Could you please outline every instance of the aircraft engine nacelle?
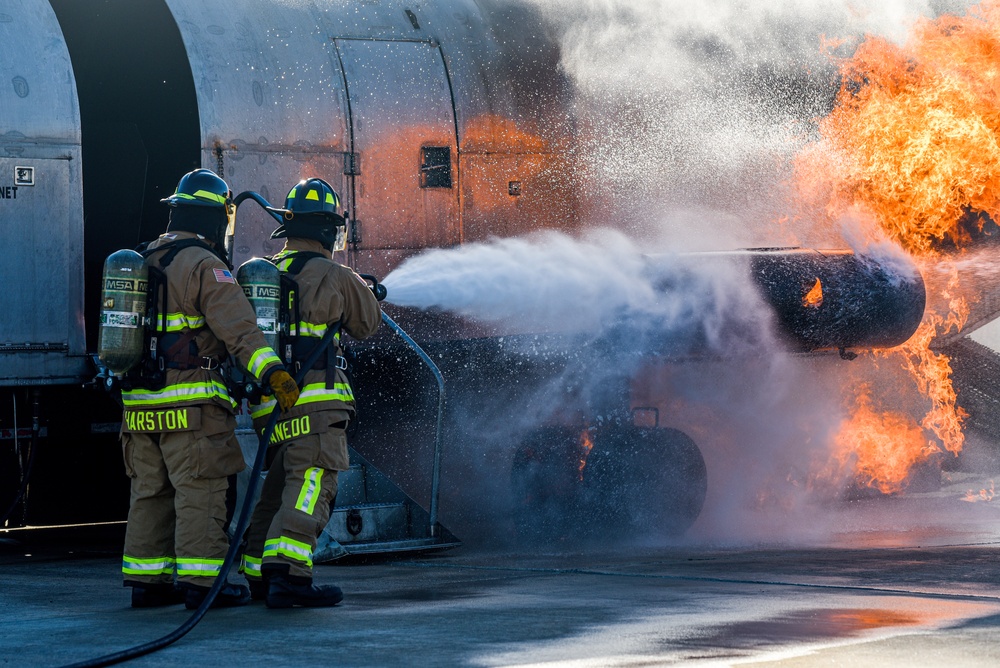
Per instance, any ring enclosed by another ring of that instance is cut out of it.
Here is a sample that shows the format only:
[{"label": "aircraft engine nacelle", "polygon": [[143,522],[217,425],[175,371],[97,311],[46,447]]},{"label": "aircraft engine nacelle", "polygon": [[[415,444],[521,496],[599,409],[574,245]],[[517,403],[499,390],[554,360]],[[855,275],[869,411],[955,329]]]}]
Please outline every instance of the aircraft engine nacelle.
[{"label": "aircraft engine nacelle", "polygon": [[[818,250],[799,248],[764,248],[722,252],[651,257],[650,264],[654,285],[665,294],[685,288],[676,281],[676,264],[700,276],[725,274],[728,278],[719,285],[735,288],[748,281],[756,289],[749,295],[760,299],[748,299],[748,292],[730,298],[733,303],[719,304],[722,300],[714,296],[698,308],[745,309],[769,312],[776,340],[782,348],[795,352],[893,347],[907,341],[919,326],[924,312],[926,297],[924,283],[919,271],[909,262],[885,262],[846,250]],[[689,355],[721,352],[703,331],[696,328],[689,331],[665,333],[662,353]],[[734,328],[745,327],[750,320],[745,313],[736,313],[730,318]],[[759,334],[748,330],[748,338]]]}]

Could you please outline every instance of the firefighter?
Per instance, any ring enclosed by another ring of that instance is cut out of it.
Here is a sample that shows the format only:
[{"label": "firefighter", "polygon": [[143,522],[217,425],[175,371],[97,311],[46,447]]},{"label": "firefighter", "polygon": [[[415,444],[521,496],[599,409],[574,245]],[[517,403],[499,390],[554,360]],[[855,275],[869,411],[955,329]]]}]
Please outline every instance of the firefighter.
[{"label": "firefighter", "polygon": [[[229,546],[226,531],[235,490],[230,487],[246,464],[235,436],[235,402],[228,392],[220,366],[229,354],[251,376],[269,389],[283,410],[291,409],[298,397],[297,386],[256,325],[254,311],[233,276],[223,247],[228,220],[234,212],[228,184],[208,169],[197,169],[180,178],[175,194],[161,201],[170,207],[167,232],[140,248],[150,268],[151,292],[158,316],[150,326],[150,350],[121,393],[124,407],[122,438],[126,471],[131,478],[131,496],[123,559],[124,585],[132,587],[132,607],[149,607],[184,602],[189,610],[200,606],[220,569]],[[248,587],[227,583],[212,603],[219,608],[249,603]]]},{"label": "firefighter", "polygon": [[[248,530],[243,565],[254,599],[265,599],[269,608],[334,606],[344,598],[338,586],[312,584],[312,557],[318,537],[328,521],[337,490],[338,471],[349,469],[346,429],[355,409],[338,330],[331,344],[306,374],[298,404],[277,423],[268,454],[269,469]],[[270,237],[286,239],[283,250],[270,259],[294,283],[293,296],[283,295],[284,304],[292,303],[288,331],[279,348],[292,351],[291,363],[297,368],[308,358],[328,329],[338,327],[357,340],[374,335],[381,319],[380,306],[365,282],[350,269],[332,260],[332,251],[342,249],[346,226],[344,217],[338,212],[340,197],[326,181],[312,177],[294,185],[285,199],[285,221]],[[261,431],[273,407],[273,399],[265,397],[260,405],[250,407],[256,429]]]}]

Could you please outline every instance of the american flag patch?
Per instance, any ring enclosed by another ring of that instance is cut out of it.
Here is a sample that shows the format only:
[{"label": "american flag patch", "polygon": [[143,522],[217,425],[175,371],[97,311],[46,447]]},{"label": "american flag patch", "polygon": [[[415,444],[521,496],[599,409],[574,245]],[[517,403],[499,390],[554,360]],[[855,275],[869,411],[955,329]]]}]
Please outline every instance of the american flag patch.
[{"label": "american flag patch", "polygon": [[235,284],[236,282],[230,271],[222,269],[213,269],[216,281],[219,282],[231,283]]}]

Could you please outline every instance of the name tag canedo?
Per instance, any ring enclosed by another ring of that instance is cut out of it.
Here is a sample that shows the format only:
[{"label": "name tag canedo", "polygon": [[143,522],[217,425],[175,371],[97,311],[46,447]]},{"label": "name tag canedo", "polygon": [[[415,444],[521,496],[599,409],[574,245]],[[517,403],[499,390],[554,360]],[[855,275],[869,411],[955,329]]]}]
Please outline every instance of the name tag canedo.
[{"label": "name tag canedo", "polygon": [[124,411],[122,431],[128,433],[153,433],[191,431],[201,428],[201,407],[185,407],[184,408],[162,409],[128,409]]},{"label": "name tag canedo", "polygon": [[270,441],[272,444],[295,438],[312,433],[319,433],[326,430],[319,428],[314,428],[315,426],[311,420],[309,415],[304,415],[299,417],[279,422],[276,425]]}]

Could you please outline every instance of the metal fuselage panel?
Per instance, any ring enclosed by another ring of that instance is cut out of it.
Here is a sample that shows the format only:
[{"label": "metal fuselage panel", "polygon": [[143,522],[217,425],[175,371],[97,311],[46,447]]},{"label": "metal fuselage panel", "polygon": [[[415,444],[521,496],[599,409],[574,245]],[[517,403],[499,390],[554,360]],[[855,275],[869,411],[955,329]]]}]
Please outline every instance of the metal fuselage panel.
[{"label": "metal fuselage panel", "polygon": [[0,273],[0,385],[23,385],[73,382],[83,377],[86,368],[84,326],[83,253],[84,220],[82,206],[81,141],[80,117],[75,77],[67,48],[53,10],[45,0],[22,0],[0,7],[0,129],[0,228],[4,237],[5,258]]},{"label": "metal fuselage panel", "polygon": [[[202,165],[220,172],[236,192],[253,189],[277,205],[293,182],[312,175],[326,179],[339,191],[354,223],[350,256],[342,259],[361,271],[383,275],[405,257],[422,249],[524,232],[543,224],[562,228],[575,225],[575,202],[564,156],[572,123],[551,122],[567,106],[553,103],[563,83],[538,78],[539,62],[552,63],[545,76],[556,79],[557,49],[523,10],[498,10],[467,0],[427,5],[392,0],[376,3],[309,0],[292,3],[269,0],[229,0],[209,6],[197,0],[166,0],[187,48],[197,94],[202,136]],[[278,251],[282,242],[267,239],[276,223],[253,206],[240,207],[235,262]],[[445,168],[450,176],[443,182],[427,176]]]}]

